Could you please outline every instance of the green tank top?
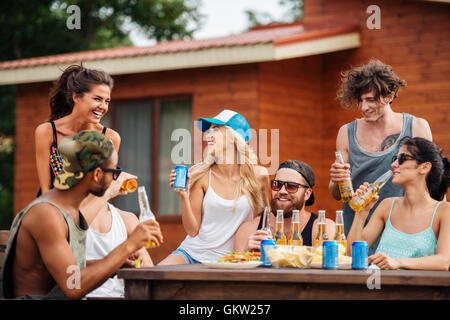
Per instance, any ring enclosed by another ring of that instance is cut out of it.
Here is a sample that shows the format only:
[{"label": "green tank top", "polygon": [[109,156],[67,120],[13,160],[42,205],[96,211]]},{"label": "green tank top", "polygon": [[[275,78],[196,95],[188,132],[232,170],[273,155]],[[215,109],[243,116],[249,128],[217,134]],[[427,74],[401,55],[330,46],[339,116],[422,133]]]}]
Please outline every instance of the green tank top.
[{"label": "green tank top", "polygon": [[39,197],[31,203],[14,218],[11,228],[2,268],[0,272],[0,298],[14,299],[67,299],[67,298],[57,284],[46,296],[36,295],[26,295],[18,297],[14,297],[13,290],[12,268],[15,251],[17,235],[23,218],[30,208],[39,203],[49,203],[57,208],[62,214],[68,226],[69,234],[69,245],[76,259],[79,269],[86,267],[86,249],[85,244],[88,226],[82,215],[80,213],[80,226],[77,225],[69,214],[63,210],[60,206],[47,198]]},{"label": "green tank top", "polygon": [[390,257],[397,258],[403,257],[404,258],[414,258],[435,255],[437,246],[437,240],[432,227],[436,211],[442,201],[437,204],[433,213],[430,225],[427,229],[421,232],[413,234],[407,234],[396,229],[392,226],[390,218],[391,218],[392,211],[396,198],[394,198],[392,202],[388,218],[378,247],[377,248],[376,253],[381,252]]}]

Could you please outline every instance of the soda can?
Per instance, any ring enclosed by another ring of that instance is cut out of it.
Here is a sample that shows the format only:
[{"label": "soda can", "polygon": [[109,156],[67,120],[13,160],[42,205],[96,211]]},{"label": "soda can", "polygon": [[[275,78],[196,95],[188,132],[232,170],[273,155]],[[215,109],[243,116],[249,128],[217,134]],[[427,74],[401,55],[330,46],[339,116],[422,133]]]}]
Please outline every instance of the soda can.
[{"label": "soda can", "polygon": [[273,239],[265,239],[261,241],[260,250],[260,260],[262,261],[262,265],[260,266],[264,266],[269,267],[273,265],[271,263],[265,252],[264,247],[267,245],[276,245],[276,241]]},{"label": "soda can", "polygon": [[367,269],[368,267],[368,245],[366,241],[356,241],[352,243],[352,269]]},{"label": "soda can", "polygon": [[180,165],[175,167],[175,171],[176,177],[173,186],[173,188],[185,190],[187,185],[187,176],[188,170],[186,166],[185,166]]},{"label": "soda can", "polygon": [[322,268],[327,269],[337,269],[339,265],[338,264],[339,260],[338,259],[338,242],[336,241],[323,241],[323,255]]}]

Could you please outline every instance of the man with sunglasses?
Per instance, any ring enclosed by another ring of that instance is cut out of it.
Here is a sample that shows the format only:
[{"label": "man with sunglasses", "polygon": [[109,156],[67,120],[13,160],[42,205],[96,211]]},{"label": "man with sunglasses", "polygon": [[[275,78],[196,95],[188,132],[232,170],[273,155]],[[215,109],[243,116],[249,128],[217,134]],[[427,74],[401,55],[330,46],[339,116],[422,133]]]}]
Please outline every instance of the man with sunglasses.
[{"label": "man with sunglasses", "polygon": [[[158,223],[150,220],[137,225],[133,232],[126,240],[103,259],[86,267],[85,242],[88,225],[84,216],[79,210],[81,202],[91,193],[101,198],[107,192],[117,193],[123,180],[119,178],[120,172],[117,168],[118,156],[111,141],[99,132],[93,131],[82,131],[75,136],[63,138],[58,148],[64,162],[63,168],[55,179],[54,188],[45,193],[31,203],[16,216],[11,227],[6,253],[0,275],[0,298],[35,299],[81,299],[89,292],[99,286],[116,272],[134,252],[141,248],[149,241],[155,241],[158,245],[163,240]],[[113,181],[113,175],[117,180]]]},{"label": "man with sunglasses", "polygon": [[[107,202],[99,211],[95,218],[89,225],[86,240],[86,264],[88,265],[104,258],[113,250],[127,239],[139,223],[137,216],[134,213],[122,210]],[[123,298],[125,293],[124,286],[124,280],[114,276],[105,281],[102,285],[85,296],[88,298]],[[141,267],[148,267],[154,265],[152,260],[147,250],[143,247],[130,256],[127,260],[123,267],[135,267],[136,259],[139,259]],[[113,180],[117,180],[122,171],[118,165],[115,169],[100,168],[106,172],[111,172]],[[137,177],[124,173],[128,175],[125,179],[136,178]]]},{"label": "man with sunglasses", "polygon": [[[315,176],[313,170],[308,164],[295,160],[288,160],[279,165],[271,184],[271,200],[270,204],[272,213],[269,218],[269,222],[272,235],[275,235],[275,223],[276,211],[280,209],[284,211],[284,230],[287,238],[290,235],[292,210],[299,210],[300,214],[300,226],[304,245],[311,246],[313,240],[317,233],[317,215],[306,210],[305,206],[310,206],[315,202],[314,194],[312,189],[315,183]],[[262,229],[262,214],[254,219],[241,225],[236,234],[234,246],[235,250],[259,250],[261,240],[265,239],[270,235]],[[330,239],[334,236],[335,224],[332,220],[326,218],[326,231]]]},{"label": "man with sunglasses", "polygon": [[[391,159],[399,151],[399,141],[406,136],[415,137],[419,136],[432,141],[432,136],[428,121],[406,113],[399,113],[392,110],[391,105],[398,94],[399,89],[406,86],[406,82],[398,77],[389,66],[376,59],[372,59],[365,65],[349,70],[343,74],[341,86],[338,92],[338,98],[343,108],[348,109],[355,109],[361,112],[362,117],[344,125],[339,130],[336,141],[336,150],[341,151],[345,164],[333,163],[330,169],[330,176],[329,191],[334,199],[341,200],[338,184],[351,176],[354,190],[365,182],[373,182],[378,177],[391,168]],[[381,190],[379,194],[380,200],[388,197],[403,196],[403,188],[388,182]],[[349,233],[354,217],[354,213],[347,203],[343,203],[345,235]],[[379,241],[375,241],[368,253],[374,253]],[[376,204],[368,216],[367,222],[378,204]]]}]

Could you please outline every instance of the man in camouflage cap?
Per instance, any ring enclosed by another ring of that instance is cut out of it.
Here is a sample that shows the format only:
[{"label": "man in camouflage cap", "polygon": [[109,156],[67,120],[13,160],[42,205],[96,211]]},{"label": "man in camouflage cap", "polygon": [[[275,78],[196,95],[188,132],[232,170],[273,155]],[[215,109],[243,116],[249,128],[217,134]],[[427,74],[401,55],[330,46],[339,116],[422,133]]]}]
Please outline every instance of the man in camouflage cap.
[{"label": "man in camouflage cap", "polygon": [[66,190],[72,187],[82,180],[85,175],[85,173],[93,170],[110,158],[114,150],[114,147],[111,141],[102,134],[96,131],[83,131],[72,137],[67,137],[62,140],[58,147],[58,150],[63,160],[63,167],[59,174],[55,177],[54,187],[60,190]]},{"label": "man in camouflage cap", "polygon": [[55,187],[32,202],[15,217],[11,227],[6,253],[0,275],[0,298],[43,299],[80,299],[97,287],[114,274],[116,270],[124,264],[128,257],[141,248],[149,241],[154,241],[159,245],[162,241],[162,235],[157,221],[149,220],[137,225],[126,241],[119,245],[104,258],[86,266],[85,242],[88,226],[85,219],[79,210],[81,202],[90,194],[98,195],[98,201],[102,201],[101,197],[109,186],[118,190],[123,179],[118,179],[121,171],[117,166],[118,156],[110,140],[100,133],[93,131],[83,131],[72,137],[66,137],[60,142],[59,150],[64,160],[63,169],[55,180]]}]

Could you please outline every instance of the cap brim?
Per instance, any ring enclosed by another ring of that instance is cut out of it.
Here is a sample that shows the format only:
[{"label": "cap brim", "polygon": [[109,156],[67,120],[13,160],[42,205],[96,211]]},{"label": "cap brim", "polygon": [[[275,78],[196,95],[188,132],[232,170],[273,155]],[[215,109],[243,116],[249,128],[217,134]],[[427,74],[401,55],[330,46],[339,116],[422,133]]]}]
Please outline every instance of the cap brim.
[{"label": "cap brim", "polygon": [[197,127],[203,132],[207,131],[210,128],[211,124],[226,125],[226,123],[222,121],[212,118],[199,118],[197,121]]},{"label": "cap brim", "polygon": [[62,169],[55,178],[54,183],[53,183],[55,188],[59,190],[67,190],[74,186],[80,181],[83,179],[85,173],[81,172],[74,173],[72,172],[66,171]]},{"label": "cap brim", "polygon": [[312,192],[308,200],[306,201],[305,206],[310,206],[314,204],[314,193]]}]

